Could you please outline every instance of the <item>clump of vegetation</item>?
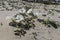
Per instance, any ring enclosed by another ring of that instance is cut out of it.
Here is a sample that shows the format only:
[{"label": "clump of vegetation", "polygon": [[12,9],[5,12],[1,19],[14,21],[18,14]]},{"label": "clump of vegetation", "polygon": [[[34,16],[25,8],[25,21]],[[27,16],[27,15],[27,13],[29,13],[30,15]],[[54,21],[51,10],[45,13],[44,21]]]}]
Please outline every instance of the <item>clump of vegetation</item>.
[{"label": "clump of vegetation", "polygon": [[60,12],[60,10],[52,9],[51,10],[53,11]]},{"label": "clump of vegetation", "polygon": [[50,14],[53,12],[49,11],[47,12]]},{"label": "clump of vegetation", "polygon": [[47,11],[47,10],[44,6],[44,10]]},{"label": "clump of vegetation", "polygon": [[47,11],[47,7],[46,9],[47,5],[45,3],[44,6],[44,10]]},{"label": "clump of vegetation", "polygon": [[[37,19],[37,16],[30,12],[31,13],[26,13],[28,12],[24,13],[18,13],[20,14],[13,16],[16,18],[12,19],[11,17],[11,23],[10,21],[9,25],[17,28],[18,29],[14,31],[15,33],[15,35],[19,35],[19,36],[23,35],[23,37],[26,33],[26,30],[30,30],[28,29],[33,28],[33,30],[35,26],[34,21],[35,23],[34,19]],[[28,9],[30,9],[29,7]],[[20,18],[20,16],[21,16],[21,17]],[[22,16],[23,16],[23,17],[22,18]]]},{"label": "clump of vegetation", "polygon": [[26,9],[27,12],[31,7],[27,7],[28,6],[25,7]]},{"label": "clump of vegetation", "polygon": [[60,12],[60,10],[52,9],[53,10],[57,12]]},{"label": "clump of vegetation", "polygon": [[60,10],[56,10],[54,11],[60,12]]},{"label": "clump of vegetation", "polygon": [[37,33],[35,32],[31,33],[34,35],[34,39],[37,40],[37,37],[36,39]]},{"label": "clump of vegetation", "polygon": [[51,11],[53,10],[49,10],[47,15],[52,14],[50,15],[54,15],[55,14]]},{"label": "clump of vegetation", "polygon": [[1,21],[1,26],[3,26],[3,23]]},{"label": "clump of vegetation", "polygon": [[56,30],[58,28],[59,24],[58,25],[55,21],[51,21],[49,18],[45,20],[38,19],[39,22],[43,22],[43,24],[47,25],[48,27],[52,27],[51,26],[55,28]]},{"label": "clump of vegetation", "polygon": [[19,31],[18,29],[14,31],[16,33],[14,34],[21,37],[21,35],[25,36],[26,32],[26,31],[23,30],[25,29],[20,29]]},{"label": "clump of vegetation", "polygon": [[46,17],[46,14],[41,15],[45,17]]}]

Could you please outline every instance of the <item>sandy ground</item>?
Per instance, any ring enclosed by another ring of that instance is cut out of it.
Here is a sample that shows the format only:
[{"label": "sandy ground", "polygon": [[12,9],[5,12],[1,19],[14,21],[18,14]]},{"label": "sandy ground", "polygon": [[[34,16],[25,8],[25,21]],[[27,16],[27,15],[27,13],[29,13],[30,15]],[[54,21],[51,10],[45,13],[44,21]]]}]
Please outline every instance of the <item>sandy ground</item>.
[{"label": "sandy ground", "polygon": [[[31,29],[29,31],[27,31],[27,33],[25,34],[25,36],[21,36],[21,37],[17,36],[14,35],[14,28],[8,25],[9,22],[9,20],[6,20],[6,18],[7,16],[13,15],[17,13],[19,13],[17,11],[0,11],[0,24],[2,22],[3,23],[3,26],[0,25],[0,40],[60,40],[60,27],[58,29],[53,28],[52,26],[51,28],[48,27],[36,21],[35,24],[36,24],[36,26],[35,29]],[[39,18],[41,18],[41,19],[44,18],[44,19],[47,18],[47,16],[45,17],[42,16],[43,14],[47,14],[48,11],[46,11],[43,8],[44,7],[44,4],[42,4],[42,6],[39,7],[40,9],[35,8],[33,12],[37,14]],[[54,21],[59,21],[60,22],[60,18],[57,17],[60,16],[60,13],[59,12],[53,11],[54,12],[54,15],[50,15],[50,17],[52,17],[52,18]],[[52,6],[52,5],[49,6],[49,8],[47,4],[47,9],[49,10],[49,9],[57,9],[57,10],[60,10],[59,8],[60,8],[60,5],[55,8],[53,6],[56,6],[54,5]],[[34,35],[32,33],[36,33],[36,35]],[[39,4],[40,5],[40,4]],[[37,6],[38,7],[38,6]],[[53,8],[52,7],[53,7]],[[48,16],[49,16],[49,15]],[[36,36],[37,35],[37,36]]]},{"label": "sandy ground", "polygon": [[0,24],[2,22],[3,24],[3,26],[0,25],[0,40],[17,40],[17,38],[15,38],[13,31],[14,30],[12,26],[11,28],[8,23],[10,22],[7,20],[6,19],[7,16],[16,14],[18,12],[14,11],[13,12],[11,11],[6,12],[8,11],[0,11]]}]

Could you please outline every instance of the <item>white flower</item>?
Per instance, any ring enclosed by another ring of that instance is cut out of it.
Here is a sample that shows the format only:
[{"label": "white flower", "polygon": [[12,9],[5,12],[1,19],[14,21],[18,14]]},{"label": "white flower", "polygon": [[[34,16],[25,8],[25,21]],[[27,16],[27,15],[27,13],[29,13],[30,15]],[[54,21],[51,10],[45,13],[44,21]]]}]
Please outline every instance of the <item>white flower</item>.
[{"label": "white flower", "polygon": [[19,9],[19,13],[25,13],[26,12],[25,8],[21,8],[23,9]]},{"label": "white flower", "polygon": [[15,20],[16,22],[20,22],[20,20]]},{"label": "white flower", "polygon": [[27,13],[31,13],[32,12],[32,8],[28,10]]},{"label": "white flower", "polygon": [[17,15],[17,17],[15,19],[16,22],[20,22],[20,21],[24,20],[24,17],[21,15]]}]

